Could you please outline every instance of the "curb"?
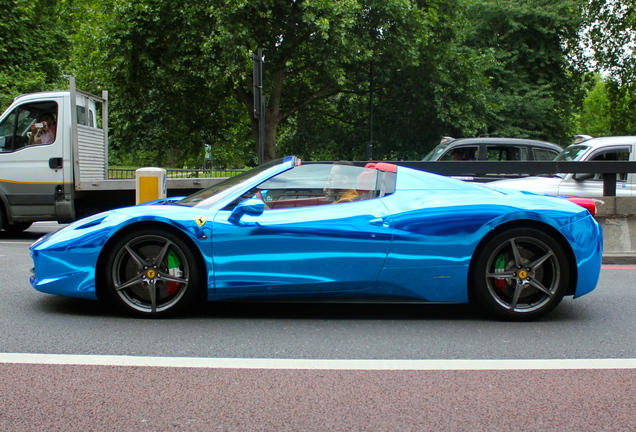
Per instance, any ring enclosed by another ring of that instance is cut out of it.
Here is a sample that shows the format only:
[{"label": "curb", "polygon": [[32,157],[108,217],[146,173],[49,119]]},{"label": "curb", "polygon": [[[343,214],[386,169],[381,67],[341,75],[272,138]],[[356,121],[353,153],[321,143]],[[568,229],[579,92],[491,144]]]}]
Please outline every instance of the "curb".
[{"label": "curb", "polygon": [[607,253],[602,255],[602,264],[636,264],[636,253]]}]

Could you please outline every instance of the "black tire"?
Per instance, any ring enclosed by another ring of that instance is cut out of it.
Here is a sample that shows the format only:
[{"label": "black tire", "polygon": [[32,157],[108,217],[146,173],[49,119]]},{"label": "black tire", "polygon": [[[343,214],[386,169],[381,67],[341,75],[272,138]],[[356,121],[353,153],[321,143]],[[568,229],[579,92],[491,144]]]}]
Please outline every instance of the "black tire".
[{"label": "black tire", "polygon": [[490,314],[501,319],[516,321],[525,321],[538,318],[552,311],[561,301],[567,289],[570,275],[567,257],[561,245],[550,236],[536,229],[519,228],[506,231],[495,236],[481,249],[475,263],[474,272],[474,298]]},{"label": "black tire", "polygon": [[20,222],[18,223],[13,224],[9,224],[7,223],[4,227],[4,229],[11,234],[18,234],[28,229],[32,224],[32,222]]},{"label": "black tire", "polygon": [[108,253],[102,271],[105,282],[105,291],[109,300],[125,313],[136,316],[153,317],[171,316],[183,312],[199,294],[205,293],[200,285],[200,275],[201,267],[197,258],[191,251],[191,247],[178,236],[170,232],[153,229],[146,229],[129,233],[118,239]]}]

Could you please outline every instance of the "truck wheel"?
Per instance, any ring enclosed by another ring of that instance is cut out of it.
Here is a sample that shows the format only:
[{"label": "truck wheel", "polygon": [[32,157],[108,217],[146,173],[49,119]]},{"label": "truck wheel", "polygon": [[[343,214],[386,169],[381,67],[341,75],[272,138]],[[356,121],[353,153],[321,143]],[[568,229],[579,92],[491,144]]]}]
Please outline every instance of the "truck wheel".
[{"label": "truck wheel", "polygon": [[200,269],[199,262],[189,246],[174,233],[152,229],[146,229],[126,234],[110,249],[103,268],[107,296],[118,308],[128,314],[149,317],[156,317],[172,315],[181,312],[191,304],[200,289]]},{"label": "truck wheel", "polygon": [[32,222],[18,222],[20,223],[10,224],[6,224],[4,228],[6,231],[12,234],[18,234],[28,229],[32,224]]}]

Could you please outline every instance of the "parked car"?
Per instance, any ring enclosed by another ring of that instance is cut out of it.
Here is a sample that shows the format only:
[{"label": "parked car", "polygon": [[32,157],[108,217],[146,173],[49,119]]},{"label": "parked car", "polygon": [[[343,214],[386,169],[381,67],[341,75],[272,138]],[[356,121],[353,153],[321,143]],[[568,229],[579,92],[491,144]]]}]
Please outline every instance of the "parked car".
[{"label": "parked car", "polygon": [[[586,173],[562,173],[540,176],[535,176],[518,179],[511,179],[496,181],[488,184],[497,187],[508,188],[552,195],[570,195],[584,197],[603,197],[603,181],[602,174]],[[554,159],[558,161],[635,161],[634,149],[636,145],[636,136],[624,136],[593,138],[586,136],[579,136],[572,145],[568,146],[565,150]],[[634,173],[622,173],[617,175],[616,196],[634,196]]]},{"label": "parked car", "polygon": [[462,138],[443,137],[439,144],[424,157],[423,161],[473,161],[477,160],[490,161],[502,161],[517,160],[521,161],[532,160],[539,160],[546,161],[553,160],[563,149],[556,144],[542,141],[527,139],[494,137]]},{"label": "parked car", "polygon": [[292,156],[265,164],[180,200],[172,198],[98,214],[73,223],[35,242],[30,248],[35,270],[30,282],[39,291],[63,296],[106,300],[127,313],[152,317],[177,313],[199,300],[354,301],[476,303],[496,317],[514,320],[531,320],[552,311],[566,295],[581,296],[595,289],[601,268],[602,231],[588,210],[565,199],[490,188],[387,163],[369,164],[365,167],[319,163],[307,164]]}]

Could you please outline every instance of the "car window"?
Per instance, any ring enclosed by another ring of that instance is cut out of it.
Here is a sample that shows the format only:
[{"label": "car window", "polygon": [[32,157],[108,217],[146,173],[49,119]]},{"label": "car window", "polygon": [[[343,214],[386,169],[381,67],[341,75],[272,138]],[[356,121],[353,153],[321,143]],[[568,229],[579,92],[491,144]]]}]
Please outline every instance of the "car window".
[{"label": "car window", "polygon": [[528,160],[526,147],[510,146],[505,146],[497,145],[495,146],[487,146],[487,160],[492,161],[522,160]]},{"label": "car window", "polygon": [[466,146],[460,147],[458,146],[447,152],[438,160],[445,161],[474,161],[478,159],[479,146]]},{"label": "car window", "polygon": [[554,159],[559,153],[555,151],[547,149],[538,148],[534,148],[533,151],[534,160],[541,161],[550,161]]},{"label": "car window", "polygon": [[437,146],[426,155],[422,160],[423,161],[434,161],[438,160],[444,151],[448,148],[448,144],[441,145],[441,144]]},{"label": "car window", "polygon": [[581,145],[571,145],[562,151],[554,160],[557,161],[576,161],[581,159],[582,157],[590,148],[589,146]]},{"label": "car window", "polygon": [[283,162],[283,159],[277,159],[261,165],[253,169],[228,178],[221,182],[207,188],[201,190],[175,203],[175,204],[194,207],[209,208],[218,202],[235,194],[240,190],[246,187],[244,184],[249,182],[254,177],[271,168],[275,167]]},{"label": "car window", "polygon": [[0,124],[0,152],[12,152],[28,145],[43,144],[51,144],[55,142],[57,135],[57,121],[58,107],[56,103],[52,102],[41,102],[22,105],[16,108],[8,115],[4,118]]},{"label": "car window", "polygon": [[[610,150],[608,151],[602,151],[599,153],[593,155],[591,159],[593,161],[630,161],[630,154],[628,151],[618,150]],[[627,179],[627,173],[618,173],[617,177],[617,181],[621,182],[625,182]],[[598,173],[594,175],[594,180],[603,180],[603,175]]]},{"label": "car window", "polygon": [[378,185],[379,171],[372,169],[349,165],[329,164],[308,164],[299,166],[275,176],[260,184],[241,197],[238,201],[254,196],[263,200],[268,210],[277,210],[301,207],[337,204],[344,204],[379,197],[383,192]]}]

